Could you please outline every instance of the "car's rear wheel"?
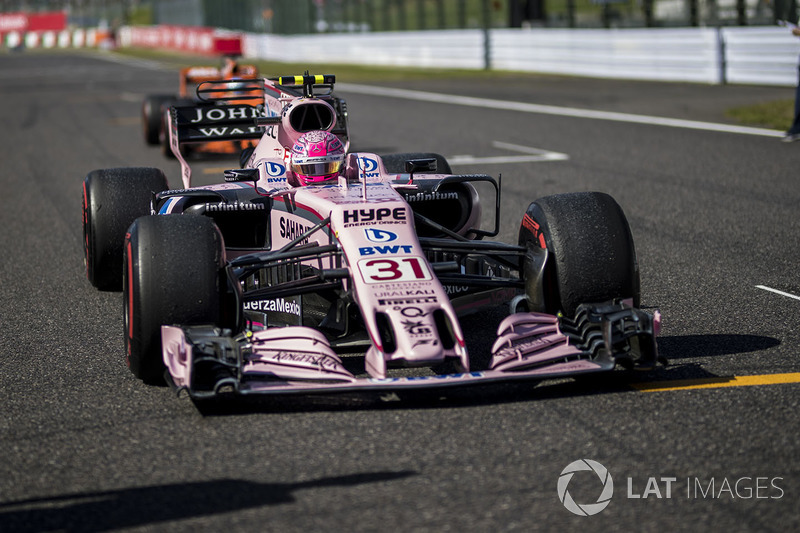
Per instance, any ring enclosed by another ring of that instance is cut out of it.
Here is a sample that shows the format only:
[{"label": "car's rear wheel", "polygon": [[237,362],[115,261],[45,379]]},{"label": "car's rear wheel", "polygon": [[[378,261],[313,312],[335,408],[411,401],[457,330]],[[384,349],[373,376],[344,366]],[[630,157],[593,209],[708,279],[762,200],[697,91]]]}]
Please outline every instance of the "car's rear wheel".
[{"label": "car's rear wheel", "polygon": [[172,95],[149,95],[143,100],[142,109],[142,124],[144,140],[149,145],[158,145],[160,141],[159,135],[162,128],[162,115],[163,111],[171,101],[177,98]]},{"label": "car's rear wheel", "polygon": [[124,331],[127,362],[134,375],[148,383],[162,383],[165,366],[162,358],[161,325],[196,325],[200,324],[219,325],[222,318],[222,305],[226,283],[223,267],[225,262],[222,238],[211,218],[192,215],[159,215],[138,218],[132,225],[125,243],[125,264],[123,285]]},{"label": "car's rear wheel", "polygon": [[436,173],[441,174],[452,174],[451,168],[445,157],[436,153],[395,153],[381,156],[386,171],[391,174],[400,173],[405,173],[405,162],[409,160],[424,159],[432,158],[437,160],[437,168]]},{"label": "car's rear wheel", "polygon": [[157,168],[135,167],[94,170],[88,174],[83,183],[83,220],[84,254],[87,278],[97,288],[103,290],[120,290],[122,275],[122,259],[123,243],[127,229],[136,218],[150,213],[152,193],[164,191],[168,188],[167,180],[163,172]]},{"label": "car's rear wheel", "polygon": [[[543,197],[530,204],[523,218],[519,233],[519,244],[532,248],[526,260],[536,256],[536,248],[547,250],[548,254],[541,276],[525,278],[529,305],[532,309],[555,314],[559,312],[571,317],[580,303],[598,303],[617,298],[632,298],[635,306],[639,306],[639,273],[632,236],[627,220],[621,208],[611,196],[596,192],[580,192]],[[522,268],[529,273],[537,268]]]}]

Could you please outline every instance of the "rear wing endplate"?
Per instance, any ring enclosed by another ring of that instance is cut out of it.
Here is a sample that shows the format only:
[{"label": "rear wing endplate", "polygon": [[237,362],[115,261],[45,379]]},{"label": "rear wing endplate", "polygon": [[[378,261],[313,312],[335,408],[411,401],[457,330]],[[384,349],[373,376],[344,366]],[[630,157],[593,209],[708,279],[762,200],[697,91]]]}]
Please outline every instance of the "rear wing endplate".
[{"label": "rear wing endplate", "polygon": [[181,151],[181,146],[186,144],[236,140],[258,140],[263,136],[263,125],[280,123],[281,117],[264,117],[264,106],[253,106],[245,104],[232,104],[230,105],[204,105],[172,106],[169,111],[169,134],[171,150],[180,163],[182,179],[185,188],[189,188],[191,181],[191,170]]}]

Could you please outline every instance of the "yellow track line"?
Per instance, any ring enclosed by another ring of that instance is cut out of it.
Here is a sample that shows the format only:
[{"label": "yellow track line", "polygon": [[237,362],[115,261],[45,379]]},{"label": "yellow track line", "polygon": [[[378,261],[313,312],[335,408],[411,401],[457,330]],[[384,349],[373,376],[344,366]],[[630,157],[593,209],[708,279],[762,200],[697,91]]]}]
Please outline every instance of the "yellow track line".
[{"label": "yellow track line", "polygon": [[635,389],[641,392],[655,392],[698,389],[766,385],[796,383],[800,383],[800,373],[775,374],[746,376],[734,376],[710,378],[639,383],[630,385]]}]

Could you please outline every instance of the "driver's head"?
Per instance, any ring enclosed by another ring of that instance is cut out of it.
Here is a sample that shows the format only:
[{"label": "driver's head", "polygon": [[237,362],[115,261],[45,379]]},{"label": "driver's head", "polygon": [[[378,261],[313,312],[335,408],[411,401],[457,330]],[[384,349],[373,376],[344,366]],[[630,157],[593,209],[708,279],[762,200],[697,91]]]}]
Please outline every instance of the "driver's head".
[{"label": "driver's head", "polygon": [[223,65],[221,69],[221,73],[224,78],[232,77],[238,73],[239,67],[237,59],[233,56],[225,56],[223,60]]},{"label": "driver's head", "polygon": [[300,185],[304,186],[323,182],[337,178],[342,168],[345,157],[345,150],[340,140],[334,135],[325,131],[311,131],[300,136],[293,146],[291,156],[291,169]]}]

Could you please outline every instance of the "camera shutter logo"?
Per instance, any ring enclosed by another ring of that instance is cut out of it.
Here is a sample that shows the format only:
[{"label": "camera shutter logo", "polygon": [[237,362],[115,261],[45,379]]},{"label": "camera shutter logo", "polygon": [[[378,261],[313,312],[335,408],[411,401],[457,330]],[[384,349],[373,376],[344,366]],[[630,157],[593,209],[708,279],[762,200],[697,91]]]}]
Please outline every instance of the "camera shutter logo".
[{"label": "camera shutter logo", "polygon": [[[562,472],[558,480],[557,487],[558,496],[563,505],[571,512],[580,516],[592,516],[604,510],[608,505],[613,495],[613,482],[612,477],[606,468],[601,464],[595,461],[588,459],[581,459],[573,462],[566,466]],[[567,489],[570,482],[574,474],[579,471],[593,471],[598,477],[603,485],[602,492],[595,503],[581,504],[575,502]]]}]

